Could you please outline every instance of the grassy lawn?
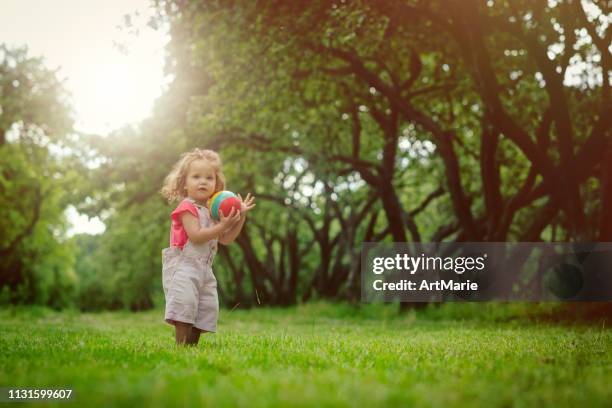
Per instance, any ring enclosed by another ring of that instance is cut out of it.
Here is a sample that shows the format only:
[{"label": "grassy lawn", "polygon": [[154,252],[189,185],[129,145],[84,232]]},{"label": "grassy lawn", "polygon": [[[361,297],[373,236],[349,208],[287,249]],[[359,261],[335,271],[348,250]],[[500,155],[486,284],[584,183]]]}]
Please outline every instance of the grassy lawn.
[{"label": "grassy lawn", "polygon": [[397,316],[395,306],[365,305],[358,309],[345,305],[313,304],[284,310],[269,309],[222,311],[217,335],[205,335],[197,348],[177,348],[173,343],[173,328],[162,322],[163,312],[159,310],[142,313],[117,312],[84,314],[33,309],[5,309],[0,311],[0,386],[73,388],[77,406],[166,406],[170,405],[239,406],[391,406],[395,405],[450,406],[538,406],[542,405],[571,406],[608,406],[612,400],[612,332],[604,325],[578,326],[556,325],[510,318],[518,313],[509,306],[472,304]]}]

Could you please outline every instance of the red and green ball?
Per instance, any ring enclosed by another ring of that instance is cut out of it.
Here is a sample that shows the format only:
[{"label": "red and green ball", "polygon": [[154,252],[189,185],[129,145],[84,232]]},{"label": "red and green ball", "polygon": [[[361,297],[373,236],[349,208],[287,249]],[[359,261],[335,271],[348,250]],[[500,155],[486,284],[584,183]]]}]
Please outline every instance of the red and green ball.
[{"label": "red and green ball", "polygon": [[241,209],[241,202],[233,192],[229,191],[220,191],[212,195],[208,201],[207,205],[209,209],[211,217],[218,222],[220,220],[219,211],[221,211],[225,217],[229,216],[232,208],[236,208],[236,212]]}]

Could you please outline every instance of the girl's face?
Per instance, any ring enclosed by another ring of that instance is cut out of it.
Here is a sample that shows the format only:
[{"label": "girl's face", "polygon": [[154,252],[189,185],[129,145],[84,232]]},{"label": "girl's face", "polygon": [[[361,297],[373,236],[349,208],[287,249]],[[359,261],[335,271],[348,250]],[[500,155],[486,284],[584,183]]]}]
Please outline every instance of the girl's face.
[{"label": "girl's face", "polygon": [[206,200],[212,196],[215,191],[216,181],[216,174],[213,168],[206,160],[199,159],[192,162],[189,167],[186,178],[185,187],[187,195],[190,198],[201,204],[205,204]]}]

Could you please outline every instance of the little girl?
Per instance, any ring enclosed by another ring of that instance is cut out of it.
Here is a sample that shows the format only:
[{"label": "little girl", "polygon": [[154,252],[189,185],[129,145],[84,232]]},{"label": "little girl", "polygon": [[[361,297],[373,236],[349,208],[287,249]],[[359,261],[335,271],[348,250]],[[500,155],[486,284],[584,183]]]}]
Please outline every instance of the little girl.
[{"label": "little girl", "polygon": [[228,246],[240,233],[246,219],[246,213],[254,207],[254,198],[249,193],[244,201],[238,194],[241,205],[240,211],[233,210],[226,218],[220,211],[220,222],[213,221],[206,205],[208,199],[215,193],[225,189],[225,179],[221,169],[221,159],[215,151],[196,149],[183,155],[166,178],[161,193],[170,202],[182,200],[171,215],[170,247],[162,250],[162,275],[164,292],[166,297],[165,322],[175,326],[177,344],[198,344],[200,332],[216,332],[216,328],[219,309],[216,280],[212,268],[213,259],[217,251],[217,242]]}]

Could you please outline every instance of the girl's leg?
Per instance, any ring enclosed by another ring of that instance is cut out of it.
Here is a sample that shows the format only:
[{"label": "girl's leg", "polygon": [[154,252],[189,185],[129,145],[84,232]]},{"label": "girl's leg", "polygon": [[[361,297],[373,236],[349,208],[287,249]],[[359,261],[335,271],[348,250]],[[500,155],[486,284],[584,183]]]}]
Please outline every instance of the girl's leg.
[{"label": "girl's leg", "polygon": [[195,327],[192,327],[190,332],[187,338],[187,344],[196,345],[198,344],[201,332],[201,330]]},{"label": "girl's leg", "polygon": [[192,324],[180,322],[175,322],[175,330],[176,330],[175,334],[176,344],[180,345],[188,343],[188,339],[192,329]]}]

